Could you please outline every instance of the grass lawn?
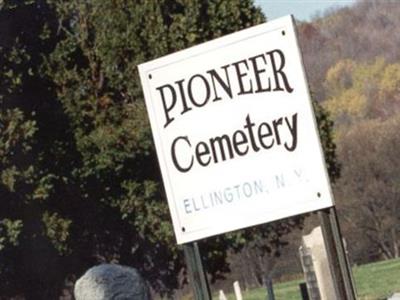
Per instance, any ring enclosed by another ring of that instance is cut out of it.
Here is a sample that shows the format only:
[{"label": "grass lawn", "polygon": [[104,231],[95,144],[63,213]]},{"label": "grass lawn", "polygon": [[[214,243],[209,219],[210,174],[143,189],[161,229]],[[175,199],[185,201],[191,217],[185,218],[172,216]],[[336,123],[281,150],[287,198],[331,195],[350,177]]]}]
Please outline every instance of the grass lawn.
[{"label": "grass lawn", "polygon": [[[395,292],[400,292],[400,259],[385,261],[363,265],[353,268],[353,273],[356,283],[356,287],[359,300],[383,300]],[[303,281],[302,279],[281,283],[274,284],[275,300],[301,300],[299,288],[299,283]],[[244,300],[257,300],[266,299],[266,289],[255,289],[243,293]],[[229,295],[228,299],[231,300],[235,299],[234,295]]]},{"label": "grass lawn", "polygon": [[353,268],[353,273],[355,278],[357,291],[360,300],[366,300],[385,299],[395,292],[400,292],[400,258],[395,260],[386,261],[364,265],[359,267]]}]

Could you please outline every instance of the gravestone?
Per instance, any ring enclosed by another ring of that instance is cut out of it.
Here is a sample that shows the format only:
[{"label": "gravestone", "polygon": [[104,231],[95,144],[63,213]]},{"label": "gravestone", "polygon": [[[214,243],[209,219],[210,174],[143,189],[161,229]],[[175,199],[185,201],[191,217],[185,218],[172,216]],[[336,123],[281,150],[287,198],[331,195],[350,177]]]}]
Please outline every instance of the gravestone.
[{"label": "gravestone", "polygon": [[219,294],[219,300],[227,300],[227,299],[222,289],[221,291],[220,289]]},{"label": "gravestone", "polygon": [[267,291],[267,299],[270,300],[275,300],[274,290],[273,287],[273,283],[271,278],[266,276],[265,278],[264,276],[264,283],[266,287]]},{"label": "gravestone", "polygon": [[235,293],[236,300],[243,300],[240,286],[238,281],[235,281],[233,285],[234,289],[234,293]]},{"label": "gravestone", "polygon": [[105,264],[93,267],[86,272],[75,284],[74,292],[76,300],[111,300],[150,300],[150,296],[147,285],[140,275],[137,270],[129,267],[112,264]]},{"label": "gravestone", "polygon": [[310,299],[320,300],[332,300],[337,299],[333,283],[334,281],[329,265],[327,254],[322,233],[321,227],[315,227],[309,235],[303,236],[303,244],[300,248],[300,254],[308,290]]},{"label": "gravestone", "polygon": [[301,261],[302,266],[307,288],[308,293],[307,294],[310,300],[319,300],[321,299],[317,280],[314,268],[314,266],[311,253],[311,249],[304,246],[304,245],[299,247],[299,249]]},{"label": "gravestone", "polygon": [[307,284],[304,282],[300,283],[299,285],[301,296],[302,298],[300,299],[305,300],[310,300],[307,288]]}]

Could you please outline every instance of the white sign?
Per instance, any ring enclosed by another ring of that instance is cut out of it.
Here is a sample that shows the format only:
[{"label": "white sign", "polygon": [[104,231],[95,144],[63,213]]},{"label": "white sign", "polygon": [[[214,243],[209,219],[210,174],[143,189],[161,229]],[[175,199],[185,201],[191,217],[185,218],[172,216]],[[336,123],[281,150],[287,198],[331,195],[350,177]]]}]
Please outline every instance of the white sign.
[{"label": "white sign", "polygon": [[140,75],[163,179],[178,243],[184,243],[222,233],[332,206],[333,202],[316,126],[292,17],[288,16],[229,35],[143,64],[139,66]]}]

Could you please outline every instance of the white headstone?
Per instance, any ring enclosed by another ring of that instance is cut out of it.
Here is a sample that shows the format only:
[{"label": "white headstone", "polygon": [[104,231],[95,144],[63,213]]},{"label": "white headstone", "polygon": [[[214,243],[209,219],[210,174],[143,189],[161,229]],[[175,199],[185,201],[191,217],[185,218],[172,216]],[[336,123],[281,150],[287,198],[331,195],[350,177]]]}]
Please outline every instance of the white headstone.
[{"label": "white headstone", "polygon": [[321,300],[330,300],[337,299],[333,283],[334,282],[332,274],[330,270],[327,254],[322,233],[321,227],[316,227],[309,235],[303,236],[303,245],[309,249],[312,259],[315,274],[318,284]]},{"label": "white headstone", "polygon": [[222,289],[221,291],[220,289],[219,294],[219,300],[227,300],[227,299]]},{"label": "white headstone", "polygon": [[233,285],[234,289],[234,292],[237,300],[243,300],[241,291],[240,286],[238,281],[235,281]]}]

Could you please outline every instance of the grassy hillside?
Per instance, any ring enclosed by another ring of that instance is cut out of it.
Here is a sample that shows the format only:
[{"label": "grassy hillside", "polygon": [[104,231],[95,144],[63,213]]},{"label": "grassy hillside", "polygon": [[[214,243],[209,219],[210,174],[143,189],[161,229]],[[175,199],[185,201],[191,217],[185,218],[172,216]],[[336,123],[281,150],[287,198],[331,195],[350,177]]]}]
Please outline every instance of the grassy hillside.
[{"label": "grassy hillside", "polygon": [[[392,260],[368,264],[353,268],[353,273],[355,278],[358,297],[359,300],[374,300],[385,299],[395,292],[400,292],[400,259]],[[299,289],[299,283],[303,281],[303,278],[297,280],[276,284],[274,288],[276,300],[301,300]],[[266,289],[255,289],[242,294],[245,300],[255,300],[266,299]],[[234,300],[235,298],[231,293],[228,298],[230,300]]]}]

